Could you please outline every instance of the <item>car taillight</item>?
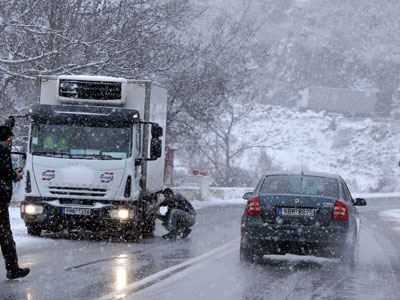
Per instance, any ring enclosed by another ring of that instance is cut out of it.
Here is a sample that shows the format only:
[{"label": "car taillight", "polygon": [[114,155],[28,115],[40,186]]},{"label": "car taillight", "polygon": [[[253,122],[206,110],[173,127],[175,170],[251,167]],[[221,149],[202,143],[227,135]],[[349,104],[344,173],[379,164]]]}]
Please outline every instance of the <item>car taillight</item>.
[{"label": "car taillight", "polygon": [[341,220],[348,221],[349,219],[348,206],[344,203],[340,201],[336,201],[335,204],[332,217],[335,220]]},{"label": "car taillight", "polygon": [[257,196],[256,197],[249,199],[247,203],[246,211],[246,215],[251,216],[261,216],[261,211],[260,198],[261,197]]}]

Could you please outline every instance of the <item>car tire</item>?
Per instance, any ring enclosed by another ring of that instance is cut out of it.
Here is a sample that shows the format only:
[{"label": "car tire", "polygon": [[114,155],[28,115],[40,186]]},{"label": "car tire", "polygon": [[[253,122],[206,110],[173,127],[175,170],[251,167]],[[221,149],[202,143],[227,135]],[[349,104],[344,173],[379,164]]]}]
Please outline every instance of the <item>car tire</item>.
[{"label": "car tire", "polygon": [[332,259],[341,259],[343,256],[343,248],[337,246],[328,245],[324,245],[326,244],[318,246],[317,251],[318,256],[327,258]]},{"label": "car tire", "polygon": [[240,261],[243,262],[256,262],[260,261],[263,255],[263,254],[258,251],[249,248],[242,245],[240,247]]},{"label": "car tire", "polygon": [[354,241],[353,243],[349,244],[344,247],[344,251],[343,251],[341,260],[344,264],[348,266],[352,269],[355,267],[356,259],[357,244]]},{"label": "car tire", "polygon": [[35,236],[39,237],[41,234],[42,229],[40,227],[36,226],[29,226],[28,228],[27,226],[27,231],[28,235]]}]

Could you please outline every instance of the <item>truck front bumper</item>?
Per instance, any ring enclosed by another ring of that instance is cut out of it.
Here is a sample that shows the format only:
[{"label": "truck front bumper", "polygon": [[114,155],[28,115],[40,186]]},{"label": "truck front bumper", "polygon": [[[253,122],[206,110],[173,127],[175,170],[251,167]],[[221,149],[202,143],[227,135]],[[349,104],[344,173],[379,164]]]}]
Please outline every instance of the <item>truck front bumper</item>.
[{"label": "truck front bumper", "polygon": [[138,219],[138,211],[135,206],[124,203],[106,203],[96,202],[92,205],[70,204],[62,204],[57,200],[38,198],[27,198],[21,204],[21,217],[24,221],[27,227],[34,227],[41,228],[46,230],[55,231],[66,229],[83,228],[91,230],[100,230],[131,227],[135,227]]}]

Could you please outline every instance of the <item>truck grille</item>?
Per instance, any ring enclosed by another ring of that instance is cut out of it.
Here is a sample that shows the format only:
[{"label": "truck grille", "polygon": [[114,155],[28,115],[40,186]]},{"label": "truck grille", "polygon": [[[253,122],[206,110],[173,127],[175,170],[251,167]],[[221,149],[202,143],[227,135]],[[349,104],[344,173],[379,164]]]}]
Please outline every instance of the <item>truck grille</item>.
[{"label": "truck grille", "polygon": [[106,195],[107,189],[101,188],[87,188],[67,187],[49,187],[49,189],[50,193],[55,195],[76,196],[84,196],[99,197],[103,197]]}]

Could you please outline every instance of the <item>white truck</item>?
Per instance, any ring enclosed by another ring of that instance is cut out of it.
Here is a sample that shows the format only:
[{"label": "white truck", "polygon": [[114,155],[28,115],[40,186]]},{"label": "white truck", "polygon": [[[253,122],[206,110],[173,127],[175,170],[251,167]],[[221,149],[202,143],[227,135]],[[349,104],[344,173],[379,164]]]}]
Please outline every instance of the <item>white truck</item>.
[{"label": "white truck", "polygon": [[167,90],[149,81],[132,80],[121,78],[100,76],[62,75],[63,76],[40,77],[40,103],[29,108],[30,129],[24,174],[25,196],[21,206],[21,214],[29,234],[38,236],[45,230],[54,232],[67,229],[84,228],[97,231],[111,228],[129,236],[144,236],[153,234],[155,221],[154,212],[151,208],[156,192],[163,188],[165,136],[162,131],[166,124]]}]

